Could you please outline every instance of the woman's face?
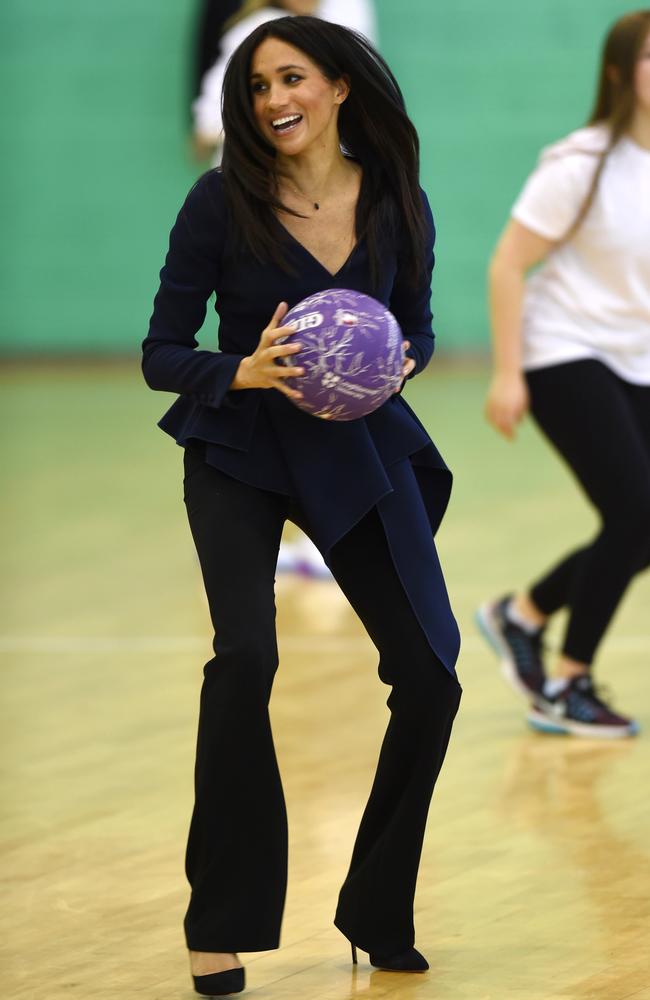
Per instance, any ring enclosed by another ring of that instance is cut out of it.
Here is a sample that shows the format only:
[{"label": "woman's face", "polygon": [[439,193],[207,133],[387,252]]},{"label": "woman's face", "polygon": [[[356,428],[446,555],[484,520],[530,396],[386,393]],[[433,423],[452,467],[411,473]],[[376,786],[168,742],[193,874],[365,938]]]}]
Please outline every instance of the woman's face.
[{"label": "woman's face", "polygon": [[350,91],[344,81],[330,82],[323,74],[319,67],[302,51],[277,38],[266,38],[256,50],[251,61],[251,86],[254,116],[264,138],[281,154],[291,156],[298,155],[316,144],[324,147],[331,143],[338,143],[338,109]]},{"label": "woman's face", "polygon": [[635,95],[638,106],[650,114],[650,31],[645,40],[639,55],[635,71]]}]

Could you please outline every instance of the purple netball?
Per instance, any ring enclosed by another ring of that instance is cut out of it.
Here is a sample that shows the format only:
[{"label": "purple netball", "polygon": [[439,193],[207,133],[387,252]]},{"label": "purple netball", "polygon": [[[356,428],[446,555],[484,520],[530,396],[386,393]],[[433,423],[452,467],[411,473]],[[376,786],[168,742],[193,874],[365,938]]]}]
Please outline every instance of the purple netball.
[{"label": "purple netball", "polygon": [[400,328],[394,316],[379,302],[367,295],[347,289],[328,289],[305,298],[288,312],[281,325],[294,325],[297,332],[291,336],[302,345],[301,353],[283,359],[286,364],[301,366],[306,373],[301,377],[287,380],[288,384],[302,392],[302,399],[294,401],[299,408],[319,418],[341,421],[354,420],[373,412],[399,388],[402,380],[403,354],[403,340]]}]

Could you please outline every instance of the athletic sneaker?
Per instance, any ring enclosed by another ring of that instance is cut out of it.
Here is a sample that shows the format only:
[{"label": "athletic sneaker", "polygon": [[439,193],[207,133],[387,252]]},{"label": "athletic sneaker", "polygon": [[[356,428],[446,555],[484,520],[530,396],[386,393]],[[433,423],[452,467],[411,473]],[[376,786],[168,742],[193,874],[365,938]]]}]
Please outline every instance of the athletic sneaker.
[{"label": "athletic sneaker", "polygon": [[498,601],[481,605],[476,612],[476,620],[480,630],[500,659],[502,674],[515,691],[530,700],[536,705],[544,705],[543,689],[545,680],[543,660],[543,627],[531,633],[509,620],[506,610],[512,595],[507,595]]},{"label": "athletic sneaker", "polygon": [[603,699],[602,693],[598,691],[590,675],[579,675],[568,680],[567,685],[555,694],[544,694],[545,706],[537,705],[532,708],[527,717],[529,724],[538,731],[554,733],[566,733],[589,738],[621,738],[635,735],[639,728],[636,722],[613,711]]}]

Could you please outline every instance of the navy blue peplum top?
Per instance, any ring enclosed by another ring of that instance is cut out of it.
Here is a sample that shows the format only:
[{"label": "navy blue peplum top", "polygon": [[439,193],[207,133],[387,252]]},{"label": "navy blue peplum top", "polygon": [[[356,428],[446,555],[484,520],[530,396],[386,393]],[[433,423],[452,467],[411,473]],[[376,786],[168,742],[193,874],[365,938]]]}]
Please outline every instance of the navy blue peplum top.
[{"label": "navy blue peplum top", "polygon": [[[304,413],[276,389],[229,390],[241,359],[252,353],[280,300],[292,306],[310,294],[337,286],[373,295],[392,311],[409,343],[416,374],[428,364],[434,344],[430,306],[430,277],[433,266],[434,225],[426,195],[422,195],[427,231],[427,278],[414,288],[400,267],[399,242],[385,240],[380,287],[372,289],[367,246],[361,238],[340,270],[333,275],[277,222],[277,229],[293,274],[274,264],[261,263],[250,253],[234,248],[221,172],[214,170],[204,175],[191,190],[173,227],[148,332],[143,344],[143,373],[150,388],[179,394],[158,425],[182,446],[203,441],[207,462],[249,485],[293,496],[302,508],[311,536],[327,560],[330,549],[374,506],[381,516],[395,564],[419,620],[435,652],[452,673],[460,644],[432,538],[445,512],[451,488],[451,475],[429,435],[401,395],[394,396],[368,417],[346,422],[327,421]],[[219,319],[219,352],[199,350],[196,335],[205,320],[207,302],[214,291]],[[409,539],[416,537],[421,559],[409,558]],[[405,532],[403,521],[406,500],[411,531]]]}]

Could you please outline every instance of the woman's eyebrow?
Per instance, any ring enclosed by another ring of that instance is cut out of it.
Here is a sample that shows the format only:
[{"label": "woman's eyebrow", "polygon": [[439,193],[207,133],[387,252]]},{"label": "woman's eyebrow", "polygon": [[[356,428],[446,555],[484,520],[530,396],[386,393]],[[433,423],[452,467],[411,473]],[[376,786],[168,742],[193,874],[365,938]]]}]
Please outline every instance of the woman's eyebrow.
[{"label": "woman's eyebrow", "polygon": [[[290,69],[299,69],[303,70],[306,68],[297,64],[288,64],[283,66],[277,67],[275,71],[277,73],[285,72]],[[251,73],[251,79],[262,76],[264,74],[258,73]]]}]

